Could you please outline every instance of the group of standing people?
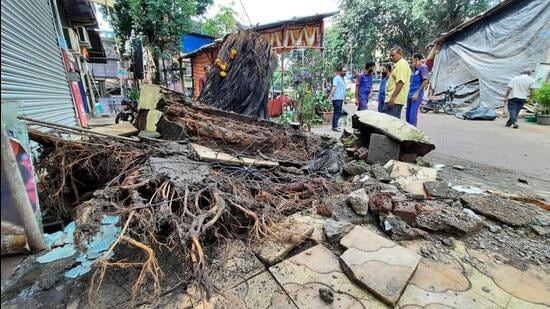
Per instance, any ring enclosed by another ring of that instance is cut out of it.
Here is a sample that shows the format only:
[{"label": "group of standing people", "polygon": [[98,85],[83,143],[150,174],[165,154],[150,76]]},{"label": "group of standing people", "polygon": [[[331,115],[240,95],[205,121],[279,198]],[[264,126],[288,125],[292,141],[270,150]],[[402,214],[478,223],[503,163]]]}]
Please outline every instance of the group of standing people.
[{"label": "group of standing people", "polygon": [[[416,126],[418,111],[423,99],[424,94],[428,81],[428,74],[429,70],[427,65],[423,63],[424,57],[419,53],[414,54],[412,58],[412,70],[408,63],[403,57],[403,50],[399,47],[395,47],[390,50],[390,59],[392,64],[388,63],[383,65],[382,72],[382,76],[378,96],[378,112],[385,113],[400,119],[403,106],[406,106],[406,121],[410,124]],[[357,77],[355,94],[356,104],[359,110],[366,110],[368,107],[368,102],[372,92],[373,76],[375,66],[375,62],[367,62],[363,71]],[[342,110],[342,106],[345,98],[346,87],[344,77],[348,71],[345,67],[340,67],[338,74],[334,77],[332,88],[329,97],[333,101],[334,112],[332,126],[333,131],[340,131],[338,128],[338,120]]]}]

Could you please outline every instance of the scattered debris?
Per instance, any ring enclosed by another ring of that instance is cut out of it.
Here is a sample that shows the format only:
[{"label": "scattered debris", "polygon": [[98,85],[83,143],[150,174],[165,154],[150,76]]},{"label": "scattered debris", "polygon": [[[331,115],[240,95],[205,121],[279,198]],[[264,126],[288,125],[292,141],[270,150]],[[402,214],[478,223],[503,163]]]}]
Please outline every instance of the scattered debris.
[{"label": "scattered debris", "polygon": [[423,183],[424,187],[424,188],[428,196],[439,198],[451,198],[451,199],[456,197],[455,191],[451,190],[447,183],[446,183],[442,181],[428,181]]},{"label": "scattered debris", "polygon": [[321,299],[328,304],[332,304],[334,301],[334,295],[332,291],[326,288],[320,288],[319,290],[319,294]]},{"label": "scattered debris", "polygon": [[485,190],[482,189],[477,187],[471,186],[467,187],[459,185],[455,185],[457,186],[453,186],[452,189],[459,192],[471,194],[485,194]]},{"label": "scattered debris", "polygon": [[371,167],[371,172],[374,178],[383,183],[389,183],[391,180],[390,176],[388,172],[382,165],[378,164],[373,164]]},{"label": "scattered debris", "polygon": [[446,206],[440,206],[442,207],[421,213],[417,216],[416,223],[419,227],[433,231],[443,231],[459,235],[463,235],[478,231],[482,228],[482,219],[475,215]]},{"label": "scattered debris", "polygon": [[344,165],[343,170],[344,174],[351,176],[360,175],[367,172],[368,171],[367,166],[364,161],[352,161],[345,164]]},{"label": "scattered debris", "polygon": [[358,215],[365,216],[367,213],[369,209],[369,197],[364,189],[360,189],[355,191],[354,191],[349,194],[346,199],[346,201]]},{"label": "scattered debris", "polygon": [[392,214],[388,214],[390,215],[385,216],[381,225],[383,230],[390,235],[391,239],[395,241],[410,240],[426,237],[429,233],[420,229],[414,228],[398,217]]},{"label": "scattered debris", "polygon": [[393,207],[393,201],[390,193],[383,192],[374,193],[370,198],[368,202],[368,208],[370,212],[376,215],[386,214],[392,211]]},{"label": "scattered debris", "polygon": [[437,170],[433,168],[422,167],[412,164],[391,160],[384,167],[390,171],[390,176],[404,191],[415,194],[420,194],[426,196],[426,193],[424,189],[424,183],[430,181],[435,181],[437,177]]},{"label": "scattered debris", "polygon": [[462,201],[466,207],[470,208],[476,212],[512,226],[527,226],[531,224],[536,224],[540,220],[544,218],[548,218],[550,214],[531,204],[525,204],[512,200],[490,195],[467,194],[462,197]]},{"label": "scattered debris", "polygon": [[457,170],[461,171],[465,170],[465,167],[461,165],[453,165],[452,167]]},{"label": "scattered debris", "polygon": [[348,222],[337,221],[330,219],[325,221],[323,226],[323,230],[327,240],[330,242],[339,242],[341,239],[343,237],[353,229],[354,225]]}]

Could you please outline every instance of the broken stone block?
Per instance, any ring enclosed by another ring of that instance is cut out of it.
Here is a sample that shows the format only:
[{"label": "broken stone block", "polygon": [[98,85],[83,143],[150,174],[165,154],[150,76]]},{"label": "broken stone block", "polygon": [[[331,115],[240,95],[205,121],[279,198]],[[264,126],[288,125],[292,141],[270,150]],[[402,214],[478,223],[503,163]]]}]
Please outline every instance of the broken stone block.
[{"label": "broken stone block", "polygon": [[443,231],[460,235],[468,234],[474,232],[479,231],[483,225],[482,223],[482,219],[477,216],[471,214],[448,206],[442,206],[436,209],[418,214],[416,221],[416,226],[433,231]]},{"label": "broken stone block", "polygon": [[374,178],[383,183],[388,183],[392,180],[391,179],[389,174],[385,168],[379,164],[373,164],[371,167],[371,172]]},{"label": "broken stone block", "polygon": [[369,197],[364,189],[360,189],[350,193],[346,199],[346,201],[353,209],[358,215],[364,216],[367,214],[369,205]]},{"label": "broken stone block", "polygon": [[527,226],[536,222],[537,218],[547,218],[550,216],[548,212],[544,211],[533,205],[521,203],[513,200],[491,195],[465,194],[461,199],[465,206],[473,210],[478,213],[512,226]]},{"label": "broken stone block", "polygon": [[384,135],[378,134],[371,134],[370,139],[368,151],[367,162],[373,164],[371,163],[376,163],[385,164],[391,160],[396,160],[399,158],[400,148],[401,145],[393,139]]},{"label": "broken stone block", "polygon": [[390,176],[404,191],[415,194],[420,194],[426,197],[426,193],[424,189],[424,183],[430,181],[436,181],[438,169],[418,166],[418,165],[391,160],[384,167],[390,171]]},{"label": "broken stone block", "polygon": [[400,296],[414,272],[420,260],[420,256],[393,242],[374,233],[361,226],[357,226],[339,242],[348,249],[344,252],[340,258],[342,267],[347,275],[353,280],[374,294],[385,303],[394,306],[397,302]]},{"label": "broken stone block", "polygon": [[416,218],[418,213],[416,205],[416,203],[412,202],[398,202],[400,203],[395,203],[392,213],[394,214],[409,225],[414,225],[416,221]]},{"label": "broken stone block", "polygon": [[254,251],[259,259],[268,264],[272,265],[282,260],[288,253],[301,244],[312,235],[314,228],[306,224],[305,224],[291,219],[281,225],[281,229],[277,234],[277,239],[265,239],[255,246]]},{"label": "broken stone block", "polygon": [[454,198],[456,195],[455,191],[450,188],[447,183],[446,183],[442,181],[426,181],[428,182],[424,182],[424,188],[428,196],[430,196],[440,198]]},{"label": "broken stone block", "polygon": [[362,161],[352,161],[345,164],[344,163],[343,170],[344,174],[351,176],[359,175],[364,173],[368,171],[367,168],[366,164]]},{"label": "broken stone block", "polygon": [[[353,128],[359,129],[362,137],[365,136],[372,135],[373,133],[382,134],[395,140],[401,144],[401,152],[408,154],[416,154],[419,156],[424,156],[435,148],[435,146],[425,134],[417,128],[399,119],[386,114],[365,110],[356,112],[352,118],[352,122]],[[371,150],[369,146],[369,153]]]},{"label": "broken stone block", "polygon": [[[384,304],[375,298],[372,294],[353,283],[343,272],[340,266],[338,258],[332,252],[322,245],[318,245],[279,263],[268,269],[290,297],[299,308],[387,308]],[[319,292],[320,289],[326,289],[334,295],[333,301],[330,305],[322,298]]]},{"label": "broken stone block", "polygon": [[386,214],[390,212],[393,208],[393,204],[391,196],[389,193],[378,192],[371,196],[369,200],[369,207],[370,211],[374,214]]},{"label": "broken stone block", "polygon": [[540,236],[545,236],[550,235],[550,227],[547,227],[532,225],[531,228],[534,232]]},{"label": "broken stone block", "polygon": [[383,230],[390,235],[391,239],[396,241],[411,240],[427,236],[428,234],[427,232],[420,229],[414,228],[398,217],[391,214],[388,214],[383,220],[381,224]]},{"label": "broken stone block", "polygon": [[290,221],[291,220],[299,223],[313,228],[314,230],[310,237],[313,240],[317,243],[325,242],[325,239],[323,231],[323,227],[325,220],[319,217],[306,215],[294,214],[289,217]]},{"label": "broken stone block", "polygon": [[345,236],[352,228],[353,230],[354,225],[348,222],[338,221],[333,220],[329,219],[325,221],[323,228],[326,237],[329,242],[339,242],[341,238]]}]

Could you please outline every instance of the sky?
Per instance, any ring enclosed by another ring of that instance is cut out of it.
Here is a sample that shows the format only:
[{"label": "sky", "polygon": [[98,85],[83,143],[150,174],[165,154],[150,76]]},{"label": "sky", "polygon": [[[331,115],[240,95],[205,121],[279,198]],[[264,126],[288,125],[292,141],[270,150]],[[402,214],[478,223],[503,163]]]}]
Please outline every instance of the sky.
[{"label": "sky", "polygon": [[213,6],[207,11],[207,16],[213,16],[219,8],[219,6],[230,6],[233,2],[233,8],[238,14],[237,18],[240,23],[244,25],[250,25],[245,13],[244,7],[250,18],[252,25],[269,23],[282,20],[290,19],[294,17],[299,17],[331,12],[338,10],[338,0],[239,0],[215,0]]},{"label": "sky", "polygon": [[[214,16],[221,6],[232,6],[237,13],[236,19],[242,24],[246,26],[251,25],[245,13],[244,7],[250,18],[252,25],[269,23],[277,21],[290,19],[294,17],[299,17],[331,12],[338,11],[338,0],[239,0],[215,0],[213,5],[207,11],[206,16],[210,17]],[[108,30],[112,31],[111,27],[104,17],[99,12],[98,17],[101,30]],[[327,24],[330,23],[330,19],[326,19]]]}]

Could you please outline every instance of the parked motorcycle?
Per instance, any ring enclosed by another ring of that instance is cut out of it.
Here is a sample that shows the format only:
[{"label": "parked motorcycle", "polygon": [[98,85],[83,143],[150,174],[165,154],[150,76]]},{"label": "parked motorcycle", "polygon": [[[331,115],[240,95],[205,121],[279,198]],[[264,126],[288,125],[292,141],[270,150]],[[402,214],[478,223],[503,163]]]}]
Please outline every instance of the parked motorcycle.
[{"label": "parked motorcycle", "polygon": [[435,113],[439,113],[442,109],[446,114],[453,115],[458,112],[458,104],[453,102],[456,92],[458,88],[456,87],[450,87],[444,94],[443,98],[437,99],[429,99],[426,103],[421,105],[419,109],[421,113],[427,113],[432,110]]},{"label": "parked motorcycle", "polygon": [[133,123],[136,117],[138,102],[135,100],[128,98],[126,98],[122,100],[121,105],[122,110],[117,114],[115,120],[115,124],[117,124],[121,121]]}]

